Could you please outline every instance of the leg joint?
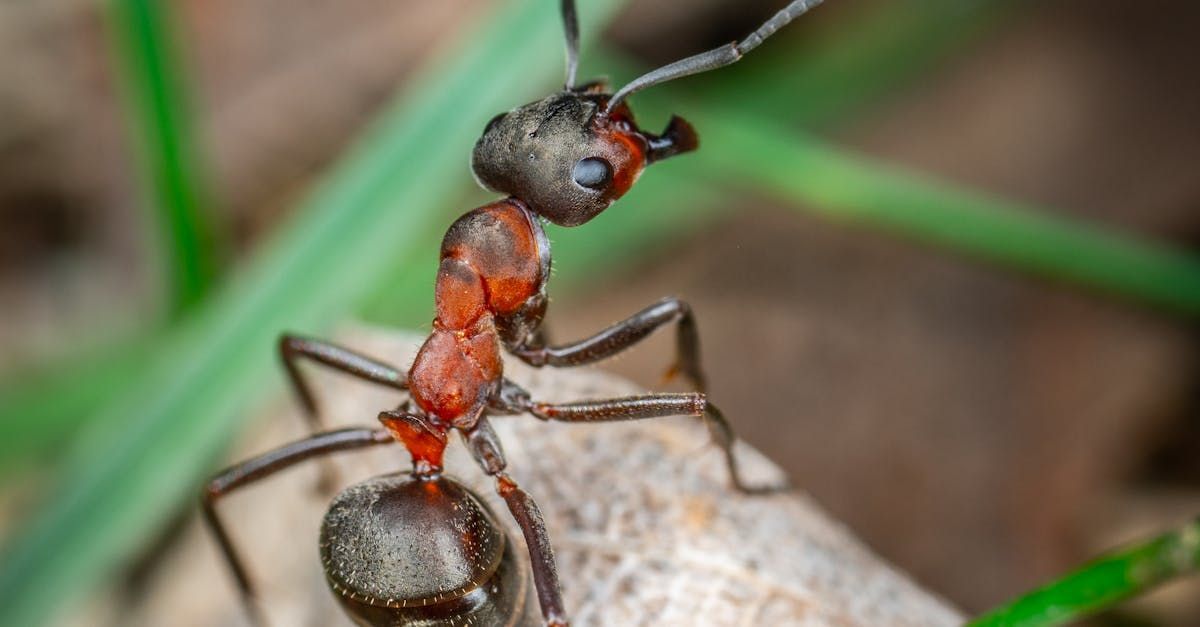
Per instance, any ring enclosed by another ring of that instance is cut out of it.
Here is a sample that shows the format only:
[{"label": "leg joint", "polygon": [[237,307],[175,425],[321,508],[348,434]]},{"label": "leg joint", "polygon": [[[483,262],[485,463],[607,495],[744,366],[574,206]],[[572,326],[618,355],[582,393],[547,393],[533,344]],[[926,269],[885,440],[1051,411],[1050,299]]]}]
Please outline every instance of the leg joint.
[{"label": "leg joint", "polygon": [[218,497],[222,496],[222,491],[221,487],[215,479],[207,483],[202,491],[200,496],[202,505],[207,508],[211,507]]},{"label": "leg joint", "polygon": [[519,485],[513,479],[503,472],[498,472],[493,474],[496,480],[496,489],[498,494],[503,498],[508,499],[515,493],[520,490]]},{"label": "leg joint", "polygon": [[692,314],[692,310],[690,306],[687,302],[676,297],[670,296],[662,299],[655,305],[651,307],[649,313],[658,317],[662,317],[664,321],[674,319],[689,318]]},{"label": "leg joint", "polygon": [[499,439],[497,435],[486,418],[481,418],[474,429],[464,434],[469,448],[476,461],[487,474],[498,478],[506,477],[503,473],[507,465]]},{"label": "leg joint", "polygon": [[701,416],[708,412],[710,406],[707,400],[706,394],[702,393],[691,393],[692,401],[692,409],[693,415]]},{"label": "leg joint", "polygon": [[301,336],[290,334],[282,334],[278,340],[278,348],[281,354],[287,359],[302,351],[300,347],[305,341]]}]

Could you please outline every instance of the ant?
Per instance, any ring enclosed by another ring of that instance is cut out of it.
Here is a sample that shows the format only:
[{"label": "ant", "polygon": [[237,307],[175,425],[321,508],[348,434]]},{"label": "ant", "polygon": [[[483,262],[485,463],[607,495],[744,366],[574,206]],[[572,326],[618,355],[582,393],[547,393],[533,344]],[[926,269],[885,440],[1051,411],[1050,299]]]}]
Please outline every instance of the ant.
[{"label": "ant", "polygon": [[[432,331],[407,372],[326,341],[283,335],[279,350],[312,432],[323,428],[312,393],[296,364],[305,358],[371,382],[407,391],[410,399],[377,415],[383,427],[323,432],[232,467],[213,477],[204,494],[203,509],[255,623],[262,624],[252,604],[253,588],[215,510],[215,501],[233,490],[303,460],[335,452],[400,441],[412,457],[411,477],[382,486],[378,478],[342,492],[326,517],[323,539],[347,494],[366,486],[374,496],[349,508],[372,508],[392,529],[404,529],[430,494],[457,490],[460,485],[440,475],[449,431],[458,430],[479,466],[495,480],[496,488],[524,535],[540,609],[546,625],[567,626],[554,556],[541,514],[534,500],[505,472],[507,463],[488,417],[528,413],[542,420],[573,422],[623,421],[682,415],[703,417],[724,457],[733,486],[742,492],[763,493],[783,487],[750,487],[741,478],[733,451],[734,433],[719,409],[706,398],[695,317],[686,302],[669,297],[586,339],[563,345],[548,345],[540,328],[546,310],[551,258],[543,221],[570,228],[587,223],[627,192],[648,164],[697,149],[699,140],[690,123],[675,115],[659,135],[640,130],[626,101],[634,93],[674,79],[730,65],[822,0],[794,0],[744,39],[652,70],[611,94],[602,80],[576,86],[579,32],[574,0],[561,0],[568,66],[564,90],[492,118],[474,148],[470,165],[478,183],[507,197],[470,211],[452,223],[442,242],[435,294],[436,314]],[[698,391],[690,393],[663,393],[561,404],[540,402],[503,375],[501,349],[533,367],[573,367],[595,362],[624,351],[660,327],[676,323],[676,359],[667,376],[681,375]],[[326,573],[343,606],[364,625],[396,624],[409,620],[404,601],[378,598],[371,582],[355,584],[326,559]],[[441,572],[440,556],[426,546],[427,568]],[[425,497],[409,495],[413,484],[425,486]],[[344,535],[353,540],[366,533],[361,529]],[[356,564],[366,564],[374,557],[358,555]],[[454,588],[460,601],[465,590]]]}]

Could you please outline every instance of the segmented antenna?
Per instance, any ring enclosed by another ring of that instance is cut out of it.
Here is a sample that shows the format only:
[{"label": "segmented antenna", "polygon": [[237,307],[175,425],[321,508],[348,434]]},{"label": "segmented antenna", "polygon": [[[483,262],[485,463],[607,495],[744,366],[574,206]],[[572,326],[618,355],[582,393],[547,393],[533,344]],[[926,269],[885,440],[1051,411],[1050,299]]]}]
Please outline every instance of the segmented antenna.
[{"label": "segmented antenna", "polygon": [[566,51],[566,76],[565,89],[570,90],[574,89],[578,65],[579,47],[579,31],[577,14],[574,0],[561,0],[561,10],[565,35]]},{"label": "segmented antenna", "polygon": [[[611,110],[631,94],[652,86],[690,75],[708,71],[729,65],[735,62],[791,21],[823,2],[823,0],[794,0],[787,6],[778,12],[753,32],[742,40],[674,62],[651,71],[632,81],[617,91],[607,104],[606,110]],[[570,1],[564,0],[564,7]]]}]

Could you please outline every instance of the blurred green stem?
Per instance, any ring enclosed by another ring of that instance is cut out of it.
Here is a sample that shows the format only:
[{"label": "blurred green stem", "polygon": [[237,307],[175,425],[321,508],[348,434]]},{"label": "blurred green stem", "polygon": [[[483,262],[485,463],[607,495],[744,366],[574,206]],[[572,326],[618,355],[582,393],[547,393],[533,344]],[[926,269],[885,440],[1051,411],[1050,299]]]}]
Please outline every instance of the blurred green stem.
[{"label": "blurred green stem", "polygon": [[1200,314],[1200,257],[1164,244],[1145,241],[1090,224],[1053,215],[1050,211],[988,197],[901,172],[803,136],[781,134],[768,124],[727,113],[694,116],[706,139],[722,149],[698,152],[695,158],[695,178],[729,177],[740,181],[748,190],[777,196],[791,207],[839,221],[889,232],[997,265],[1080,286],[1192,316]]},{"label": "blurred green stem", "polygon": [[[161,261],[160,269],[167,293],[164,299],[170,313],[175,319],[198,304],[216,284],[220,246],[209,220],[211,195],[205,185],[205,163],[195,137],[184,68],[175,46],[172,4],[145,0],[107,0],[107,30],[113,63],[123,94],[125,118],[139,169],[149,233],[156,234],[150,245]],[[89,355],[78,355],[41,369],[40,374],[11,377],[0,383],[0,480],[15,466],[48,456],[50,448],[116,395],[139,370],[160,328],[142,328],[139,337],[113,342]]]},{"label": "blurred green stem", "polygon": [[[706,186],[707,181],[732,181],[748,192],[774,195],[793,209],[898,235],[986,262],[1191,316],[1200,315],[1200,257],[1164,243],[1151,242],[1088,223],[1054,215],[1052,210],[1001,200],[908,173],[834,147],[805,134],[780,132],[776,121],[683,99],[668,89],[651,90],[635,95],[632,105],[644,123],[684,110],[701,135],[702,149],[680,158],[678,187]],[[627,69],[630,64],[619,58],[606,58],[606,67]]]},{"label": "blurred green stem", "polygon": [[163,261],[163,280],[167,281],[168,303],[171,314],[179,315],[200,302],[213,286],[218,267],[216,232],[209,220],[212,195],[205,185],[206,170],[194,134],[187,89],[187,77],[177,51],[171,12],[174,3],[151,0],[107,0],[108,30],[117,70],[125,96],[127,124],[133,136],[151,218],[158,236],[153,244]]},{"label": "blurred green stem", "polygon": [[159,335],[148,332],[144,337],[104,346],[89,353],[78,355],[59,364],[52,370],[5,380],[0,388],[0,484],[12,478],[15,470],[33,462],[44,463],[57,457],[56,448],[61,447],[65,435],[75,431],[141,372],[145,361]]},{"label": "blurred green stem", "polygon": [[969,623],[967,627],[1049,627],[1080,619],[1090,614],[1113,606],[1121,601],[1146,592],[1164,582],[1200,571],[1200,518],[1176,530],[1101,558],[1058,580],[991,611]]}]

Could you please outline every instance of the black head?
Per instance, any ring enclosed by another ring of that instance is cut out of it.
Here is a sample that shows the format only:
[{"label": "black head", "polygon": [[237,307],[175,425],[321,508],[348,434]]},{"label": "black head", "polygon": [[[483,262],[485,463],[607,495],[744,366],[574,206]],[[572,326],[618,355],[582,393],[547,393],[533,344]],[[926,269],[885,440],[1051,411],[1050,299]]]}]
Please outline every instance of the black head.
[{"label": "black head", "polygon": [[561,0],[561,6],[567,50],[567,81],[563,91],[492,118],[477,142],[472,155],[472,169],[481,186],[521,199],[535,212],[559,226],[577,226],[592,219],[628,190],[648,163],[697,148],[697,135],[687,122],[675,116],[661,136],[654,136],[637,129],[625,98],[648,87],[734,63],[784,25],[821,2],[817,0],[794,0],[743,40],[663,66],[641,76],[610,95],[602,84],[574,86],[578,62],[579,28],[574,0]]},{"label": "black head", "polygon": [[584,91],[563,91],[497,116],[488,124],[473,151],[472,168],[479,183],[492,190],[519,198],[538,214],[558,225],[573,226],[587,222],[626,192],[652,157],[651,142],[658,140],[637,130],[626,108],[610,114],[604,111],[607,95]]}]

